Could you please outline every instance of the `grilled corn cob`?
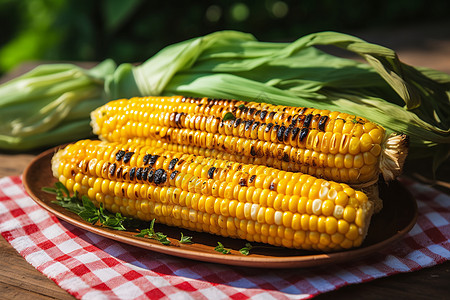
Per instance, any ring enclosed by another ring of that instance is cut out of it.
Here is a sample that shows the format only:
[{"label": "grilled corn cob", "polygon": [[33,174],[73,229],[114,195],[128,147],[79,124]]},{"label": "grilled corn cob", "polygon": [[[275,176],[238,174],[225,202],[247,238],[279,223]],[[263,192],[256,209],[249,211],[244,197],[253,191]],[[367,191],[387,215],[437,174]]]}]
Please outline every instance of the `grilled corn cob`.
[{"label": "grilled corn cob", "polygon": [[291,248],[330,251],[360,246],[367,232],[373,211],[373,204],[364,193],[353,189],[346,184],[329,181],[300,173],[288,172],[265,166],[246,164],[176,152],[131,143],[127,144],[111,143],[100,141],[83,140],[69,145],[55,153],[52,159],[53,175],[71,191],[86,195],[98,206],[102,203],[107,210],[148,221],[153,219],[164,224],[236,238]]},{"label": "grilled corn cob", "polygon": [[386,180],[391,180],[400,174],[407,152],[407,138],[403,135],[385,136],[385,130],[380,126],[363,118],[344,113],[301,107],[278,106],[264,103],[202,98],[177,97],[151,97],[114,100],[91,113],[93,131],[101,140],[124,142],[136,142],[187,153],[208,153],[218,158],[224,158],[241,162],[270,166],[287,171],[300,172],[329,180],[347,183],[358,188],[370,186],[378,181],[380,171]]}]

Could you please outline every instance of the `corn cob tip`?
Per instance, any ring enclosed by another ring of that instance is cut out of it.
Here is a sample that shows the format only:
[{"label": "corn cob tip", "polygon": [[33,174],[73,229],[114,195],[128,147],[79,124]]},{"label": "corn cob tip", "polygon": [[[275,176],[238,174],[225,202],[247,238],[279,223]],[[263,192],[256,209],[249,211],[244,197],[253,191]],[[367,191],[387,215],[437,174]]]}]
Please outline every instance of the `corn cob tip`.
[{"label": "corn cob tip", "polygon": [[383,201],[379,196],[379,188],[378,181],[377,183],[367,186],[361,188],[361,191],[365,193],[368,197],[373,206],[373,213],[378,213],[382,210],[383,206]]},{"label": "corn cob tip", "polygon": [[102,112],[101,108],[97,108],[90,113],[90,125],[94,134],[100,136],[100,134],[101,130],[100,125],[96,120],[98,120],[101,116]]},{"label": "corn cob tip", "polygon": [[392,133],[386,140],[387,141],[383,144],[383,148],[380,159],[380,169],[384,179],[387,182],[393,180],[397,177],[402,173],[404,163],[408,153],[409,142],[409,138],[407,135],[403,134]]}]

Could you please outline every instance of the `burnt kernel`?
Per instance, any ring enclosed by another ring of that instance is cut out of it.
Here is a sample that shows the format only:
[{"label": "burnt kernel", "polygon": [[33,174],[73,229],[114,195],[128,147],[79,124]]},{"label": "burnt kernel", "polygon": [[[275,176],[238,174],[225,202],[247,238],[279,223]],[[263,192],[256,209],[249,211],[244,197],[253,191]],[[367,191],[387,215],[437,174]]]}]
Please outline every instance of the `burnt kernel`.
[{"label": "burnt kernel", "polygon": [[122,159],[126,152],[122,150],[119,150],[115,157],[117,161],[120,161]]},{"label": "burnt kernel", "polygon": [[293,126],[291,125],[287,127],[284,133],[283,141],[286,142],[290,141],[289,140],[289,136],[293,128]]},{"label": "burnt kernel", "polygon": [[257,155],[257,151],[254,145],[251,145],[250,152],[250,153],[252,156],[256,156]]},{"label": "burnt kernel", "polygon": [[277,133],[277,137],[278,141],[283,142],[284,133],[286,129],[287,128],[283,125],[281,126],[280,126]]},{"label": "burnt kernel", "polygon": [[241,186],[247,186],[247,180],[244,178],[240,178],[239,183],[237,183]]},{"label": "burnt kernel", "polygon": [[297,119],[296,127],[297,126],[299,127],[302,126],[305,119],[305,115],[299,115]]},{"label": "burnt kernel", "polygon": [[213,179],[214,175],[214,173],[216,169],[215,167],[211,167],[208,171],[208,177],[209,179]]},{"label": "burnt kernel", "polygon": [[109,167],[109,171],[108,169],[110,175],[114,175],[116,171],[116,165],[117,167],[116,163],[112,163]]},{"label": "burnt kernel", "polygon": [[123,159],[123,163],[128,163],[130,161],[132,156],[133,156],[134,152],[127,152],[126,154],[125,152]]},{"label": "burnt kernel", "polygon": [[245,121],[245,131],[248,131],[252,125],[254,121],[252,120],[247,120],[249,121]]},{"label": "burnt kernel", "polygon": [[176,124],[178,127],[182,127],[181,120],[182,120],[182,116],[185,114],[182,112],[178,113],[176,113],[174,120]]},{"label": "burnt kernel", "polygon": [[309,127],[313,116],[312,114],[308,114],[305,118],[304,122],[303,123],[303,127]]},{"label": "burnt kernel", "polygon": [[153,180],[154,173],[154,169],[150,169],[147,176],[147,180],[148,182],[152,182]]},{"label": "burnt kernel", "polygon": [[257,118],[255,117],[260,116],[261,110],[258,109],[255,113],[254,117]]},{"label": "burnt kernel", "polygon": [[267,133],[271,130],[274,125],[273,123],[268,123],[265,128],[265,132]]},{"label": "burnt kernel", "polygon": [[256,108],[252,108],[254,107],[250,108],[248,114],[250,115],[248,116],[253,116],[256,112]]},{"label": "burnt kernel", "polygon": [[124,173],[126,174],[122,174],[123,170],[123,168],[124,167],[120,166],[116,169],[116,178],[123,178],[121,179],[126,180],[126,178],[127,172]]},{"label": "burnt kernel", "polygon": [[269,113],[269,119],[273,119],[274,115],[275,117],[276,112],[273,111]]},{"label": "burnt kernel", "polygon": [[174,180],[176,176],[179,172],[175,170],[176,171],[173,171],[170,175],[170,179],[173,180]]},{"label": "burnt kernel", "polygon": [[288,154],[287,153],[283,153],[282,160],[286,162],[289,162],[290,160],[290,158]]},{"label": "burnt kernel", "polygon": [[304,140],[307,137],[309,130],[307,127],[303,127],[300,132],[299,136],[299,140],[300,142]]},{"label": "burnt kernel", "polygon": [[317,114],[313,115],[311,122],[311,128],[313,129],[317,129],[318,123],[320,119],[321,115],[320,114]]},{"label": "burnt kernel", "polygon": [[318,129],[324,131],[325,131],[325,126],[328,119],[328,116],[322,116],[319,121],[318,125]]},{"label": "burnt kernel", "polygon": [[180,160],[179,160],[177,164],[180,165],[181,165],[186,161],[182,159]]},{"label": "burnt kernel", "polygon": [[249,179],[248,181],[249,183],[253,183],[256,178],[256,175],[252,175]]},{"label": "burnt kernel", "polygon": [[269,187],[269,190],[275,190],[276,187],[275,182],[272,181]]},{"label": "burnt kernel", "polygon": [[242,120],[241,118],[237,118],[234,122],[234,126],[235,128],[239,126],[241,124]]},{"label": "burnt kernel", "polygon": [[147,155],[144,155],[143,159],[143,163],[144,165],[148,164],[149,160],[151,156],[150,154],[145,154]]},{"label": "burnt kernel", "polygon": [[134,167],[130,170],[129,174],[129,178],[131,181],[134,180],[136,173],[136,167]]},{"label": "burnt kernel", "polygon": [[102,167],[102,173],[108,172],[109,168],[111,164],[110,162],[107,162],[103,164]]},{"label": "burnt kernel", "polygon": [[252,126],[252,131],[255,131],[258,127],[260,124],[260,122],[256,121],[258,122],[254,122]]},{"label": "burnt kernel", "polygon": [[142,174],[142,179],[143,181],[147,181],[148,174],[150,169],[147,167],[143,169]]},{"label": "burnt kernel", "polygon": [[144,168],[141,167],[137,168],[135,177],[136,177],[137,180],[141,180],[142,179],[142,175],[143,169]]},{"label": "burnt kernel", "polygon": [[297,126],[298,121],[302,119],[300,115],[297,114],[293,116],[291,123],[291,125],[295,127],[296,126]]},{"label": "burnt kernel", "polygon": [[268,112],[266,111],[268,110],[262,110],[260,113],[260,118],[263,122]]},{"label": "burnt kernel", "polygon": [[272,130],[272,134],[275,133],[275,136],[278,137],[278,131],[280,127],[281,126],[277,124],[273,126]]},{"label": "burnt kernel", "polygon": [[150,166],[151,167],[155,164],[159,157],[159,155],[151,155],[151,156],[148,163]]},{"label": "burnt kernel", "polygon": [[300,128],[296,127],[295,126],[292,130],[291,140],[293,141],[295,140],[297,136],[300,131]]},{"label": "burnt kernel", "polygon": [[177,158],[175,158],[171,160],[168,167],[168,170],[173,170],[179,159]]},{"label": "burnt kernel", "polygon": [[164,183],[167,179],[167,174],[165,170],[163,169],[159,169],[155,171],[153,178],[153,180],[155,184],[159,184]]},{"label": "burnt kernel", "polygon": [[300,110],[299,115],[303,115],[305,112],[307,108],[305,107],[304,107]]}]

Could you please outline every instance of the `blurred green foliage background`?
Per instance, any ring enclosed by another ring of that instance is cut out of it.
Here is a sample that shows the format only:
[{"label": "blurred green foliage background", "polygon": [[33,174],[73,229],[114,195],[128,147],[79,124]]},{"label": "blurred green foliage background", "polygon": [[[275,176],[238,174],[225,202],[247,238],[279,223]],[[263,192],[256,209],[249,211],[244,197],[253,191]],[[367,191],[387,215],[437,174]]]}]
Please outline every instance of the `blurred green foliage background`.
[{"label": "blurred green foliage background", "polygon": [[325,30],[333,30],[345,32],[357,29],[394,26],[447,19],[450,11],[450,1],[442,0],[402,0],[390,1],[386,0],[372,1],[346,0],[337,1],[327,0],[305,0],[301,1],[279,0],[245,1],[175,1],[105,0],[99,1],[85,0],[0,0],[0,24],[2,31],[0,38],[0,74],[8,71],[22,62],[34,60],[99,61],[110,57],[118,63],[127,62],[142,62],[154,55],[157,51],[170,44],[216,31],[227,29],[244,31],[254,34],[258,39],[266,41],[291,41],[305,34]]}]

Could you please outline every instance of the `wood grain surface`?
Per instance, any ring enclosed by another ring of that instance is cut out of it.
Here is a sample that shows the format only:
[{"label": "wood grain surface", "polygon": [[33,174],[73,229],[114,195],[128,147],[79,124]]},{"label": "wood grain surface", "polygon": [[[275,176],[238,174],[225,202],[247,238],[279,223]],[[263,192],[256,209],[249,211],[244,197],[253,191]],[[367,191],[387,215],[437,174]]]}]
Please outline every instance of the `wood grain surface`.
[{"label": "wood grain surface", "polygon": [[[320,295],[315,299],[351,299],[364,297],[366,299],[448,299],[450,294],[450,262],[414,272],[395,275],[360,284],[347,286],[332,292]],[[430,67],[450,74],[450,24],[446,24],[430,24],[430,26],[410,27],[400,29],[365,32],[355,32],[351,33],[372,42],[381,44],[397,51],[402,61],[413,65]],[[73,297],[25,261],[4,239],[0,236],[0,299],[74,299]],[[15,175],[21,175],[25,168],[37,154],[42,150],[25,153],[12,153],[0,152],[0,177]],[[438,188],[448,194],[450,185],[449,181],[449,166],[447,165],[440,171]],[[0,83],[10,79],[30,69],[39,63],[23,64],[21,67],[0,79]],[[410,173],[410,177],[427,181],[428,175]]]}]

